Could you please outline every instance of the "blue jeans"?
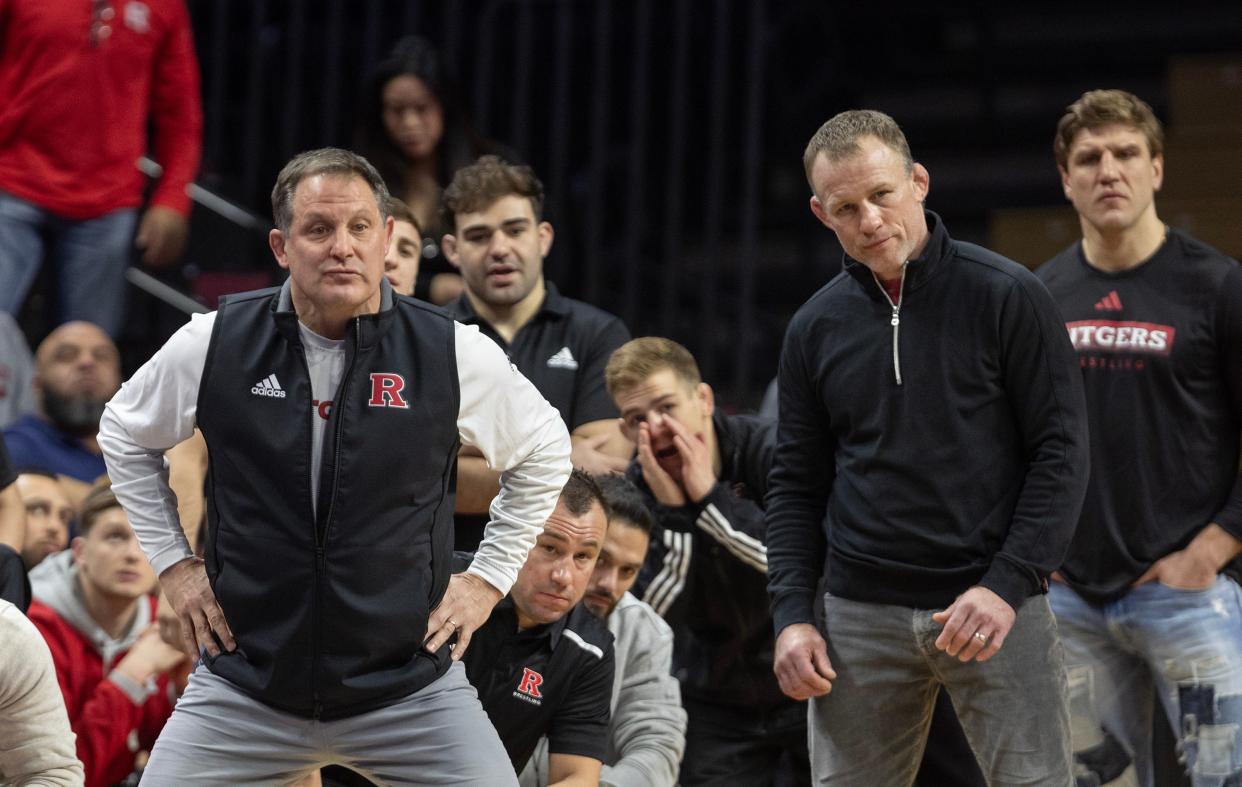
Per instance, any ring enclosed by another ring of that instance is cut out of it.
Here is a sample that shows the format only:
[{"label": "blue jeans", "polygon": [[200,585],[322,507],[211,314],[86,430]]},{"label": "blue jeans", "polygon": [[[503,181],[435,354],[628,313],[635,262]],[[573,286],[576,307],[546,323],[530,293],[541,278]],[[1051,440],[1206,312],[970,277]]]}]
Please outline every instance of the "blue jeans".
[{"label": "blue jeans", "polygon": [[1137,586],[1117,601],[1100,605],[1089,603],[1065,585],[1053,583],[1051,600],[1066,649],[1069,674],[1074,749],[1080,774],[1089,769],[1099,773],[1103,784],[1131,760],[1140,785],[1152,787],[1151,738],[1154,697],[1158,697],[1175,734],[1194,787],[1242,786],[1242,613],[1242,588],[1222,574],[1210,588],[1200,591],[1175,589],[1153,582]]},{"label": "blue jeans", "polygon": [[1033,785],[1067,787],[1073,784],[1063,651],[1046,597],[1027,598],[1002,649],[989,661],[963,663],[934,647],[942,627],[930,618],[934,611],[853,601],[825,595],[824,623],[830,660],[838,676],[830,693],[810,702],[810,749],[814,784],[859,787],[898,787],[913,783],[926,743],[935,700],[941,685],[948,692],[965,735],[989,785]]},{"label": "blue jeans", "polygon": [[73,220],[57,216],[34,204],[0,191],[0,310],[15,314],[21,308],[45,258],[54,265],[58,287],[56,299],[56,324],[78,319],[95,323],[115,338],[123,323],[125,300],[125,273],[131,254],[137,211],[131,208],[114,211],[93,219]]}]

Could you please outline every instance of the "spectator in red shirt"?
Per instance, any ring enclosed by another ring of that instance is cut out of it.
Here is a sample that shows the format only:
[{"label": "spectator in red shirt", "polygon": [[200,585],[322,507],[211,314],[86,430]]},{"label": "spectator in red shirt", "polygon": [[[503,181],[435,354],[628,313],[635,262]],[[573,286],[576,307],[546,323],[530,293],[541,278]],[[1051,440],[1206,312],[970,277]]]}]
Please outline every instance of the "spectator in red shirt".
[{"label": "spectator in red shirt", "polygon": [[155,600],[149,593],[155,582],[154,573],[141,550],[124,513],[106,481],[93,489],[84,501],[78,518],[82,535],[73,541],[72,549],[46,559],[30,574],[35,598],[28,614],[49,645],[72,728],[77,736],[77,754],[85,768],[87,787],[113,785],[134,771],[138,752],[149,751],[172,710],[173,696],[169,674],[185,660],[183,652],[164,643],[152,623],[155,619]]},{"label": "spectator in red shirt", "polygon": [[[115,336],[122,323],[124,287],[131,242],[143,250],[147,265],[168,265],[180,256],[187,232],[188,199],[185,188],[194,175],[200,158],[202,117],[198,70],[188,13],[182,0],[0,0],[0,155],[0,310],[13,313],[21,306],[44,258],[58,271],[57,322],[78,319],[94,322]],[[164,171],[140,220],[137,213],[146,183],[134,164],[149,148]]]}]

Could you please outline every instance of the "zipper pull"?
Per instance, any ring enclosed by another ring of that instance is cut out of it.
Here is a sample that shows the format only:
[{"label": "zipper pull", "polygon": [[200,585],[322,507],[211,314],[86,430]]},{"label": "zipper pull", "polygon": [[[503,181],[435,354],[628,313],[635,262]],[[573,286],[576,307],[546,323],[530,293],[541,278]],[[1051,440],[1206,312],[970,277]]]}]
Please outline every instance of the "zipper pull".
[{"label": "zipper pull", "polygon": [[899,341],[899,326],[900,322],[899,309],[899,305],[895,304],[890,321],[892,328],[892,352],[895,382],[899,387],[903,384],[900,364]]}]

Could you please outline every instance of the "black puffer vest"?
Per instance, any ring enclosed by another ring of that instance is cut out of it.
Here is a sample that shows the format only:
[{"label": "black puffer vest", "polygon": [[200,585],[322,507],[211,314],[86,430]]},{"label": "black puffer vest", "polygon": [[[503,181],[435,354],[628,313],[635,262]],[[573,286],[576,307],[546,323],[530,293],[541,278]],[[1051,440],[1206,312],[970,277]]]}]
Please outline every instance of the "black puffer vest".
[{"label": "black puffer vest", "polygon": [[220,302],[200,389],[197,420],[209,447],[207,572],[239,647],[206,663],[211,670],[261,702],[300,716],[328,719],[346,717],[387,705],[429,684],[449,668],[448,649],[432,655],[421,649],[429,612],[443,595],[450,574],[459,398],[453,321],[434,307],[393,295],[386,285],[380,312],[352,319],[347,333],[345,370],[325,427],[317,509],[311,502],[312,390],[297,321],[287,286],[226,297]]}]

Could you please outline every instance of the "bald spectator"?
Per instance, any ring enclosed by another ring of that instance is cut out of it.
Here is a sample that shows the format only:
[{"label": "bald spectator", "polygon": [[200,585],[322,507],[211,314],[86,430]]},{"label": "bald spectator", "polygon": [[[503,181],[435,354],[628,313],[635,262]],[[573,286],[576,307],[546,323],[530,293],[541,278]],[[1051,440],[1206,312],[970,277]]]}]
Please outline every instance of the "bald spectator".
[{"label": "bald spectator", "polygon": [[5,431],[5,439],[14,464],[19,467],[37,467],[81,483],[67,485],[70,500],[80,500],[89,485],[107,471],[95,439],[104,406],[120,386],[120,363],[117,348],[105,332],[97,326],[86,322],[71,322],[56,328],[37,348],[35,362],[36,413],[22,418]]},{"label": "bald spectator", "polygon": [[55,474],[35,469],[23,469],[18,474],[16,485],[25,510],[25,535],[21,549],[22,559],[26,569],[30,570],[52,555],[63,550],[68,546],[70,525],[75,512]]}]

